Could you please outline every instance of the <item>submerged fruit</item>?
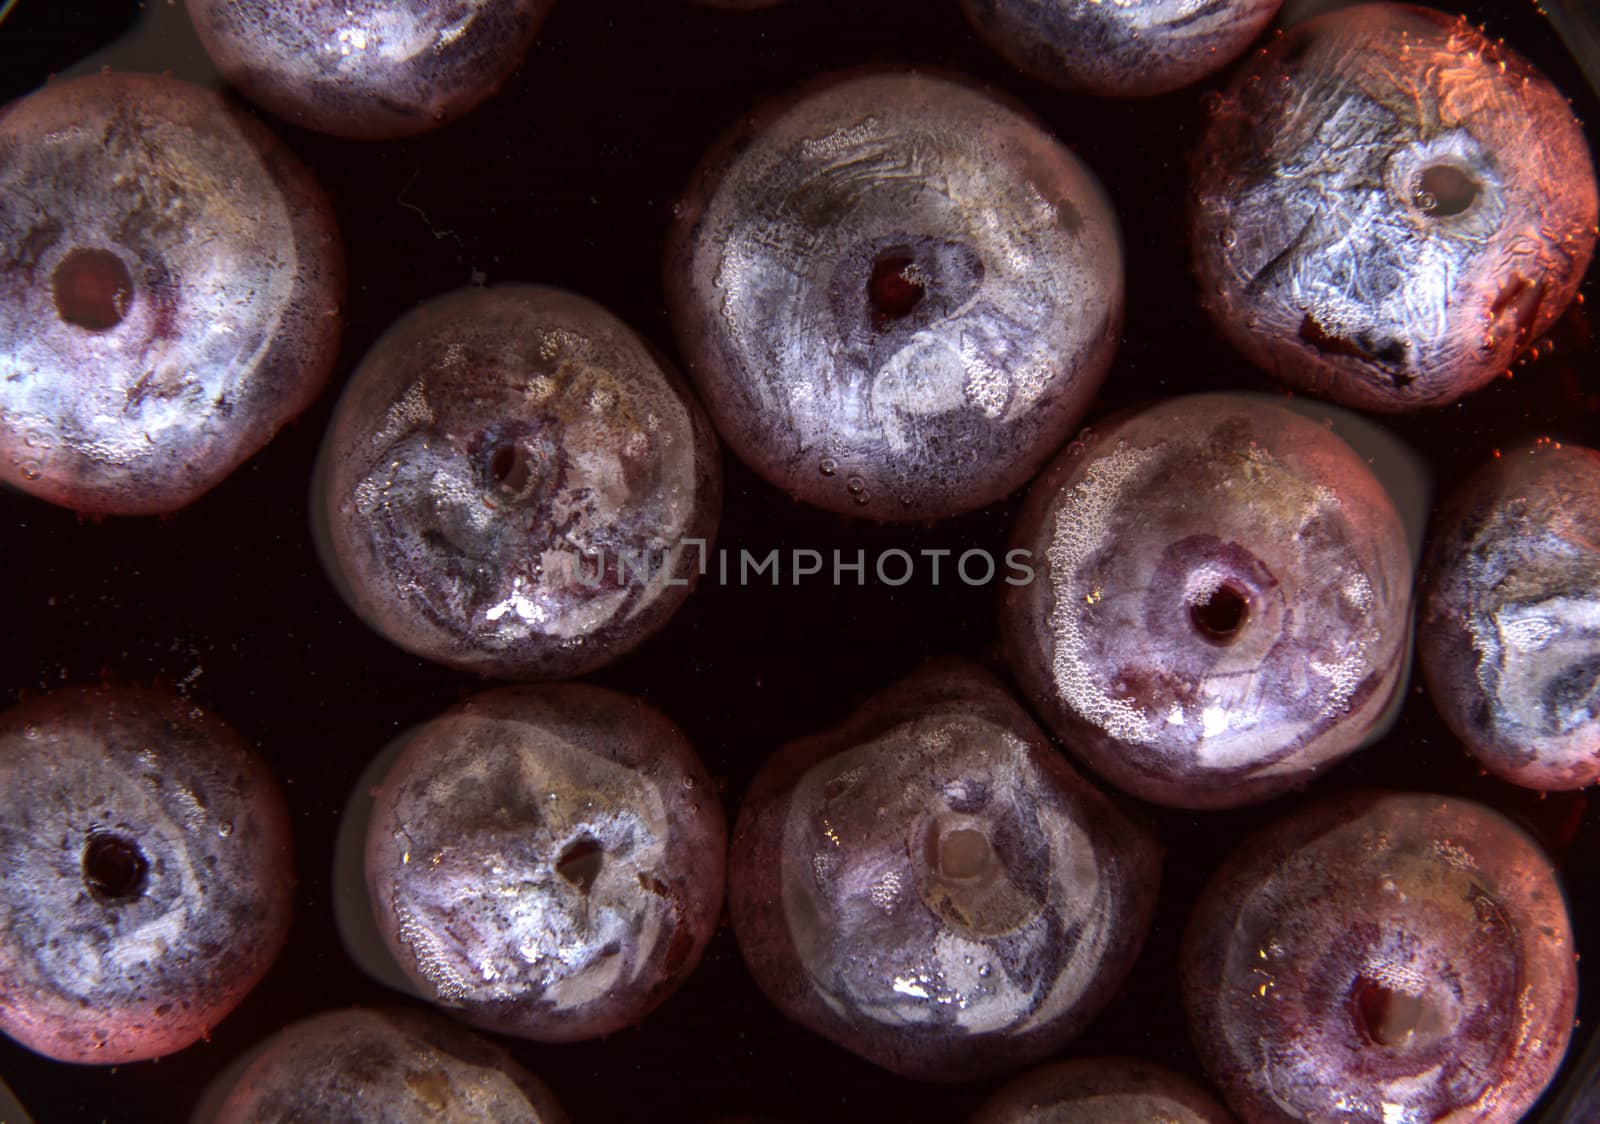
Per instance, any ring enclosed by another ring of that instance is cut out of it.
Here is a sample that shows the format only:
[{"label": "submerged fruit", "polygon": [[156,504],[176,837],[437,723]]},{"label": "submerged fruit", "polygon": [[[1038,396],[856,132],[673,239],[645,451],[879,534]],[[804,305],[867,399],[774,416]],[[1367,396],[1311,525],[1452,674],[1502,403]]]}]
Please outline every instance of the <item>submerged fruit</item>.
[{"label": "submerged fruit", "polygon": [[520,64],[555,0],[294,0],[187,0],[190,16],[208,53],[225,78],[257,103],[301,127],[352,138],[389,138],[421,133],[457,119],[491,96]]},{"label": "submerged fruit", "polygon": [[1391,412],[1445,404],[1487,384],[1553,325],[1575,296],[1594,252],[1598,200],[1591,154],[1568,101],[1527,61],[1462,18],[1401,4],[1370,4],[1334,12],[1289,30],[1243,70],[1219,107],[1197,158],[1191,240],[1205,300],[1219,328],[1254,362],[1297,387],[1355,407]]},{"label": "submerged fruit", "polygon": [[786,745],[762,768],[746,797],[735,832],[730,887],[730,913],[745,961],[768,998],[788,1017],[896,1073],[928,1080],[961,1080],[1010,1068],[1053,1052],[1077,1035],[1110,999],[1138,953],[1153,911],[1160,872],[1157,843],[1071,769],[998,683],[973,667],[933,667],[878,695],[836,730]]},{"label": "submerged fruit", "polygon": [[1412,574],[1406,536],[1390,497],[1359,456],[1327,427],[1264,400],[1229,394],[1168,399],[1097,425],[1090,444],[1070,447],[1036,483],[1019,519],[1013,547],[1029,552],[1036,575],[1030,584],[1008,588],[1003,621],[1005,641],[1017,678],[1070,752],[1114,784],[1155,803],[1192,808],[1233,807],[1281,795],[1359,747],[1383,716],[1400,676],[1408,644]]},{"label": "submerged fruit", "polygon": [[1139,97],[1168,92],[1198,81],[1233,62],[1269,24],[1283,0],[1059,0],[962,0],[962,6],[974,29],[1016,68],[1061,87],[1104,96]]},{"label": "submerged fruit", "polygon": [[1537,1100],[1563,1058],[1576,1009],[1577,976],[1571,930],[1561,891],[1547,859],[1527,836],[1497,813],[1473,802],[1428,795],[1353,793],[1327,799],[1285,818],[1247,841],[1212,879],[1188,927],[1183,952],[1183,991],[1194,1044],[1227,1102],[1249,1122],[1337,1120],[1358,1124],[1428,1124],[1448,1118],[1512,1124]]},{"label": "submerged fruit", "polygon": [[261,125],[213,92],[169,77],[110,73],[50,83],[0,115],[0,479],[43,499],[89,514],[171,513],[203,495],[262,447],[319,393],[337,354],[343,266],[331,210],[305,167]]},{"label": "submerged fruit", "polygon": [[293,876],[287,817],[276,783],[260,759],[234,731],[201,709],[165,692],[122,687],[57,690],[0,715],[0,1028],[33,1050],[62,1061],[109,1065],[160,1057],[193,1044],[235,1009],[271,966],[288,932]]},{"label": "submerged fruit", "polygon": [[605,1035],[639,1021],[680,986],[696,966],[717,922],[723,891],[726,830],[712,785],[682,734],[659,712],[628,697],[582,684],[501,689],[476,696],[418,729],[375,793],[366,846],[367,883],[378,928],[390,951],[424,997],[489,1029],[544,1041],[570,1041]]},{"label": "submerged fruit", "polygon": [[840,76],[756,113],[704,160],[670,234],[666,291],[679,342],[717,428],[739,456],[772,484],[810,504],[879,521],[948,517],[999,500],[1024,482],[1072,432],[1106,374],[1117,342],[1123,310],[1123,258],[1115,216],[1090,171],[1033,121],[958,80],[911,72]]},{"label": "submerged fruit", "polygon": [[346,388],[327,438],[321,496],[334,576],[364,620],[396,645],[438,662],[489,676],[535,679],[573,676],[612,662],[657,631],[683,601],[703,564],[721,509],[719,450],[706,419],[687,390],[642,339],[599,305],[555,288],[511,285],[456,292],[426,303],[400,319],[367,355]]},{"label": "submerged fruit", "polygon": [[566,1118],[546,1087],[497,1046],[442,1018],[413,1011],[360,1008],[323,1014],[297,1022],[273,1037],[236,1080],[214,1119],[214,1124],[297,1124],[308,1121],[336,1124],[381,1121],[385,1124],[453,1124],[470,1121],[493,1121],[497,1124],[564,1124]]},{"label": "submerged fruit", "polygon": [[1419,622],[1419,655],[1431,698],[1447,724],[1488,769],[1511,782],[1539,789],[1579,789],[1600,780],[1600,454],[1577,446],[1534,449],[1497,458],[1474,474],[1438,513],[1423,580]]}]

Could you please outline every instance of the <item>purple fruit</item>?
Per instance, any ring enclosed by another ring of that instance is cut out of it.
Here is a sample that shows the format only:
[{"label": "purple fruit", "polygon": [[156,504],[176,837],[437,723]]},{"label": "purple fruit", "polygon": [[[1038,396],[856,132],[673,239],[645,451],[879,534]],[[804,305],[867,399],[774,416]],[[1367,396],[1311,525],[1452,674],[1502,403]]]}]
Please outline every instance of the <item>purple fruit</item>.
[{"label": "purple fruit", "polygon": [[1541,789],[1577,789],[1600,781],[1600,454],[1586,448],[1558,446],[1497,458],[1474,474],[1440,511],[1434,525],[1422,589],[1418,652],[1432,699],[1447,724],[1489,770],[1514,783]]},{"label": "purple fruit", "polygon": [[1081,1058],[1044,1066],[1011,1081],[985,1103],[969,1124],[1234,1124],[1234,1118],[1205,1090],[1175,1073],[1143,1061],[1123,1058]]},{"label": "purple fruit", "polygon": [[1400,674],[1407,645],[1412,577],[1406,537],[1389,496],[1358,455],[1327,428],[1264,400],[1228,394],[1172,399],[1117,416],[1060,456],[1034,487],[1019,520],[1013,545],[1031,553],[1034,581],[1008,589],[1003,622],[1009,659],[1027,693],[1071,752],[1116,785],[1155,803],[1192,808],[1232,807],[1269,798],[1307,783],[1317,772],[1358,748],[1385,711]]},{"label": "purple fruit", "polygon": [[641,338],[600,306],[559,289],[515,285],[459,291],[424,304],[398,321],[366,356],[344,393],[327,440],[322,494],[334,574],[366,623],[403,648],[441,663],[490,676],[533,679],[574,676],[611,662],[657,631],[688,595],[720,513],[720,459],[712,430],[691,395]]},{"label": "purple fruit", "polygon": [[591,686],[506,688],[477,695],[416,731],[376,793],[366,846],[367,883],[378,928],[394,957],[424,997],[489,1029],[547,1042],[603,1036],[639,1021],[678,988],[695,968],[718,921],[724,885],[725,825],[713,786],[682,734],[660,713],[636,700]]},{"label": "purple fruit", "polygon": [[104,74],[52,83],[0,113],[0,465],[5,480],[43,499],[86,513],[141,514],[174,512],[208,491],[258,450],[319,393],[336,355],[343,287],[342,260],[331,210],[307,171],[265,128],[212,92],[173,78]]},{"label": "purple fruit", "polygon": [[237,1078],[212,1124],[370,1124],[450,1124],[478,1120],[498,1124],[564,1124],[566,1118],[547,1088],[498,1047],[441,1017],[405,1010],[352,1009],[319,1015],[293,1024],[272,1038]]},{"label": "purple fruit", "polygon": [[1025,713],[994,680],[972,667],[933,667],[872,698],[839,729],[786,745],[761,769],[746,798],[735,833],[730,884],[731,919],[746,962],[768,999],[793,1020],[892,1071],[924,1080],[961,1080],[1014,1067],[1056,1051],[1080,1032],[1112,996],[1137,955],[1152,915],[1159,877],[1158,844],[1067,765]]},{"label": "purple fruit", "polygon": [[421,133],[457,119],[490,97],[520,64],[555,0],[215,0],[186,0],[196,31],[223,76],[257,103],[301,127],[350,138],[387,138]]},{"label": "purple fruit", "polygon": [[962,7],[975,30],[1015,67],[1040,79],[1070,89],[1110,97],[1141,97],[1169,92],[1200,80],[1233,62],[1269,24],[1283,0],[1035,0],[962,0]]},{"label": "purple fruit", "polygon": [[840,75],[767,107],[744,122],[703,162],[675,220],[667,257],[667,295],[678,339],[717,428],[743,460],[774,485],[809,504],[877,520],[916,520],[953,515],[998,500],[1022,484],[1071,433],[1107,372],[1119,333],[1123,306],[1123,259],[1115,216],[1090,172],[1031,119],[959,81],[917,72]]},{"label": "purple fruit", "polygon": [[1594,252],[1597,200],[1593,165],[1583,132],[1567,100],[1524,59],[1462,18],[1401,4],[1372,4],[1334,12],[1288,31],[1245,68],[1218,107],[1197,159],[1191,239],[1203,295],[1217,325],[1249,359],[1298,388],[1358,408],[1391,412],[1445,404],[1489,383],[1558,319],[1575,295]]},{"label": "purple fruit", "polygon": [[31,700],[0,717],[0,1029],[29,1048],[61,1061],[110,1065],[160,1057],[191,1045],[231,1012],[264,975],[286,939],[293,877],[286,812],[273,777],[238,734],[198,707],[163,692],[114,686],[63,690]]},{"label": "purple fruit", "polygon": [[1367,792],[1334,796],[1285,818],[1243,843],[1208,885],[1187,930],[1183,952],[1183,992],[1195,1046],[1227,1102],[1250,1124],[1334,1120],[1350,1124],[1430,1124],[1447,1119],[1512,1124],[1537,1100],[1563,1058],[1575,1012],[1577,978],[1572,935],[1560,888],[1546,857],[1524,833],[1486,806],[1437,796]]}]

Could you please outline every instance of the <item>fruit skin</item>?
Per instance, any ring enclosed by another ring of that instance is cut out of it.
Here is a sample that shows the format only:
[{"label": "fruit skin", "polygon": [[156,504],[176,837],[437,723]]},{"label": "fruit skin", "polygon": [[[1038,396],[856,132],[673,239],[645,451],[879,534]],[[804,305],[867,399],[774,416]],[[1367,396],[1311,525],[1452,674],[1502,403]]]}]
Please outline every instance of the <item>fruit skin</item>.
[{"label": "fruit skin", "polygon": [[1575,295],[1594,253],[1597,196],[1592,156],[1569,102],[1526,60],[1461,18],[1407,5],[1373,4],[1336,11],[1291,29],[1245,66],[1219,104],[1195,159],[1191,243],[1203,299],[1218,328],[1254,363],[1298,389],[1360,409],[1393,412],[1444,405],[1491,382],[1559,319]]},{"label": "fruit skin", "polygon": [[1512,1124],[1537,1100],[1561,1062],[1573,1023],[1578,983],[1571,929],[1561,891],[1547,858],[1523,832],[1496,812],[1470,801],[1428,795],[1357,791],[1320,800],[1245,840],[1207,885],[1186,932],[1182,954],[1183,994],[1193,1040],[1208,1072],[1232,1108],[1249,1124],[1335,1119],[1356,1124],[1419,1124],[1446,1119]]},{"label": "fruit skin", "polygon": [[1136,1059],[1099,1057],[1070,1059],[1033,1069],[1006,1084],[981,1107],[969,1124],[1170,1124],[1236,1124],[1235,1120],[1210,1094],[1186,1078],[1151,1063]]},{"label": "fruit skin", "polygon": [[[217,485],[314,400],[327,379],[337,352],[344,282],[342,253],[331,208],[305,167],[262,125],[209,90],[169,77],[114,73],[54,81],[0,112],[0,479],[48,501],[88,514],[161,514],[179,510]],[[107,315],[93,328],[65,318],[57,285],[74,250],[111,255],[130,284],[99,311]]]},{"label": "fruit skin", "polygon": [[914,521],[946,517],[999,500],[1021,485],[1071,433],[1106,375],[1119,337],[1124,305],[1123,254],[1115,215],[1093,175],[1034,121],[960,79],[911,70],[835,74],[762,108],[737,126],[701,163],[668,232],[665,290],[681,353],[721,435],[741,458],[774,486],[811,505],[876,521]]},{"label": "fruit skin", "polygon": [[1198,81],[1232,63],[1270,23],[1283,0],[1207,0],[1198,6],[1189,0],[1144,0],[1130,5],[1089,0],[962,0],[963,11],[978,34],[1017,69],[1063,88],[1108,97],[1143,97],[1166,93]]},{"label": "fruit skin", "polygon": [[521,63],[555,0],[241,0],[186,0],[190,17],[207,52],[227,81],[259,105],[298,126],[350,139],[385,139],[419,134],[456,120],[492,96]]},{"label": "fruit skin", "polygon": [[565,1124],[567,1118],[545,1085],[530,1075],[499,1047],[438,1016],[410,1010],[357,1008],[322,1014],[294,1023],[267,1041],[231,1087],[212,1124],[293,1124],[313,1120],[323,1124],[471,1124],[491,1120],[498,1124]]},{"label": "fruit skin", "polygon": [[366,876],[374,915],[385,944],[423,997],[487,1029],[542,1041],[572,1041],[598,1037],[637,1023],[683,984],[698,963],[720,915],[725,876],[726,828],[713,785],[682,734],[658,711],[626,695],[578,684],[498,689],[475,696],[418,729],[375,793],[366,846]]},{"label": "fruit skin", "polygon": [[402,648],[451,667],[499,678],[548,679],[579,675],[611,663],[657,632],[690,594],[721,511],[720,452],[708,421],[687,389],[640,337],[600,305],[563,290],[529,284],[457,291],[422,304],[393,325],[366,356],[347,386],[327,436],[319,476],[317,525],[331,575],[354,609],[371,627]]},{"label": "fruit skin", "polygon": [[[18,705],[0,717],[0,1030],[29,1048],[62,1062],[111,1065],[162,1057],[201,1039],[236,1007],[266,973],[287,937],[294,880],[287,814],[274,777],[238,734],[202,709],[163,691],[123,686],[63,689]],[[90,881],[92,846],[109,839],[135,849],[144,868],[122,894]]]},{"label": "fruit skin", "polygon": [[[1358,455],[1329,429],[1262,398],[1217,394],[1168,399],[1116,415],[1065,451],[1033,486],[1018,520],[1012,548],[1029,552],[1035,580],[1006,590],[1001,622],[1005,651],[1025,694],[1073,756],[1117,786],[1159,805],[1223,809],[1258,802],[1294,789],[1360,746],[1382,717],[1399,680],[1408,644],[1412,572],[1406,536],[1391,499]],[[1219,636],[1204,629],[1202,608],[1230,595],[1241,615],[1236,630]]]},{"label": "fruit skin", "polygon": [[745,962],[768,999],[789,1018],[897,1074],[923,1080],[958,1081],[1013,1068],[1051,1053],[1075,1037],[1113,996],[1138,954],[1152,916],[1159,879],[1159,847],[1152,835],[1076,774],[999,683],[972,666],[935,664],[876,696],[836,729],[780,748],[756,776],[739,814],[731,853],[730,916]]},{"label": "fruit skin", "polygon": [[1418,652],[1430,695],[1443,719],[1488,770],[1513,783],[1536,789],[1577,789],[1600,780],[1600,480],[1600,453],[1574,445],[1516,452],[1490,461],[1462,485],[1436,516],[1421,583]]}]

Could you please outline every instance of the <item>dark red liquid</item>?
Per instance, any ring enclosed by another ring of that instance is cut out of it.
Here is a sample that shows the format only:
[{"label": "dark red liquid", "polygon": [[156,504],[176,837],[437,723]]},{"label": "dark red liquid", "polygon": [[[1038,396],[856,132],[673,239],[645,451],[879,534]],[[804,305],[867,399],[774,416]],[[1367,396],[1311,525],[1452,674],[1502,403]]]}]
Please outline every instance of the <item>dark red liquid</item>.
[{"label": "dark red liquid", "polygon": [[52,276],[53,297],[58,313],[63,320],[90,331],[104,331],[119,325],[126,314],[133,295],[133,279],[121,258],[109,251],[96,249],[77,249],[69,253],[56,268]]},{"label": "dark red liquid", "polygon": [[[835,67],[898,60],[965,71],[1024,102],[1098,174],[1119,214],[1128,257],[1129,309],[1120,352],[1090,419],[1156,396],[1212,389],[1277,391],[1218,338],[1198,304],[1185,239],[1186,157],[1205,127],[1204,86],[1146,102],[1104,102],[1061,94],[1018,76],[976,40],[956,5],[915,0],[797,0],[760,12],[732,13],[662,0],[557,3],[538,46],[501,95],[461,122],[414,141],[352,144],[272,124],[333,195],[350,256],[348,331],[331,390],[245,469],[173,519],[86,522],[15,494],[0,494],[0,605],[15,643],[0,648],[0,688],[7,696],[107,676],[178,684],[241,729],[287,784],[300,877],[288,947],[264,983],[203,1043],[159,1063],[102,1070],[54,1065],[0,1040],[0,1073],[40,1121],[185,1119],[207,1080],[287,1021],[333,1007],[398,1000],[359,971],[338,943],[328,875],[339,816],[362,767],[399,730],[436,714],[482,685],[401,653],[361,626],[324,578],[307,531],[310,470],[339,386],[385,327],[415,302],[483,276],[566,285],[604,303],[670,355],[658,254],[672,208],[706,146],[759,100]],[[707,580],[661,635],[593,681],[647,698],[682,725],[735,810],[755,769],[783,741],[828,727],[932,653],[988,659],[997,639],[996,588],[964,586],[953,571],[964,550],[1005,554],[1016,501],[931,527],[875,528],[795,505],[729,458],[721,544],[732,550],[729,585]],[[756,989],[724,929],[689,982],[637,1029],[574,1047],[505,1042],[520,1062],[549,1082],[575,1120],[642,1121],[682,1117],[656,1105],[689,1104],[695,1120],[728,1115],[849,1122],[964,1119],[1001,1081],[942,1088],[898,1080],[780,1018]],[[1359,753],[1316,783],[1315,793],[1377,785],[1465,794],[1509,813],[1552,849],[1567,885],[1586,972],[1600,962],[1600,870],[1600,814],[1583,793],[1540,798],[1479,774],[1411,684],[1400,721],[1383,746]],[[1167,853],[1157,924],[1123,991],[1072,1052],[1142,1056],[1201,1079],[1178,1004],[1177,942],[1200,885],[1244,833],[1296,809],[1294,795],[1254,809],[1204,815],[1150,811]],[[1541,437],[1600,441],[1599,352],[1584,324],[1600,290],[1591,276],[1588,303],[1556,332],[1563,346],[1450,410],[1384,422],[1425,456],[1440,491],[1493,452]],[[134,0],[22,1],[0,27],[0,94],[16,97],[124,32],[141,10]],[[1536,62],[1575,103],[1599,149],[1600,105],[1533,6],[1478,0],[1461,6]],[[204,79],[206,71],[180,5],[148,4],[151,30],[110,63]],[[737,584],[738,551],[821,550],[825,573],[798,585]],[[924,564],[912,583],[892,589],[876,583],[871,559],[889,548],[950,551],[935,587]],[[1574,1058],[1600,1020],[1600,985],[1583,988]],[[832,584],[831,551],[868,556],[864,585],[849,571]]]},{"label": "dark red liquid", "polygon": [[876,260],[868,285],[868,299],[872,307],[874,327],[881,331],[893,322],[910,314],[923,299],[925,288],[916,278],[916,263],[911,257],[902,255],[888,255]]}]

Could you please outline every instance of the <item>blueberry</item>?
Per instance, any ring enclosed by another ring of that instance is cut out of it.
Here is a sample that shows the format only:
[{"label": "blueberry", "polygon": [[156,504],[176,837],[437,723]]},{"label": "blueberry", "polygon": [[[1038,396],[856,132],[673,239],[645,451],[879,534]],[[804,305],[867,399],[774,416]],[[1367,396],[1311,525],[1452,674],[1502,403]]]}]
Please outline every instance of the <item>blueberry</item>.
[{"label": "blueberry", "polygon": [[1401,4],[1372,4],[1340,10],[1291,29],[1245,66],[1218,107],[1196,160],[1191,235],[1203,295],[1217,325],[1249,359],[1298,388],[1357,408],[1393,412],[1448,403],[1489,383],[1557,321],[1574,297],[1594,252],[1597,194],[1591,155],[1569,102],[1527,61],[1462,18]]},{"label": "blueberry", "polygon": [[83,513],[167,513],[181,508],[218,484],[307,406],[323,386],[337,351],[344,269],[332,213],[308,172],[265,128],[212,92],[174,79],[142,75],[104,74],[53,83],[9,107],[0,120],[0,473],[20,489]]},{"label": "blueberry", "polygon": [[1007,589],[1003,635],[1016,675],[1070,753],[1119,787],[1156,803],[1191,808],[1234,807],[1294,789],[1362,744],[1384,714],[1399,680],[1408,643],[1412,574],[1405,532],[1388,494],[1358,455],[1329,429],[1275,404],[1241,395],[1208,395],[1174,399],[1118,415],[1062,454],[1034,487],[1018,521],[1013,545],[1031,555],[1034,581]]},{"label": "blueberry", "polygon": [[741,458],[772,484],[811,505],[882,521],[929,519],[968,511],[1000,499],[1022,484],[1071,433],[1107,372],[1119,335],[1123,306],[1123,258],[1115,216],[1090,172],[1032,120],[961,81],[922,73],[890,72],[836,76],[757,112],[704,160],[674,222],[667,258],[666,292],[680,346],[719,431]]},{"label": "blueberry", "polygon": [[1158,844],[1070,768],[1013,699],[991,677],[964,665],[936,665],[872,698],[838,729],[786,745],[760,770],[740,811],[732,852],[729,911],[745,962],[768,998],[787,1016],[895,1073],[926,1080],[961,1080],[1016,1067],[1057,1050],[1078,1034],[1113,995],[1138,953],[1152,915],[1159,878]]}]

